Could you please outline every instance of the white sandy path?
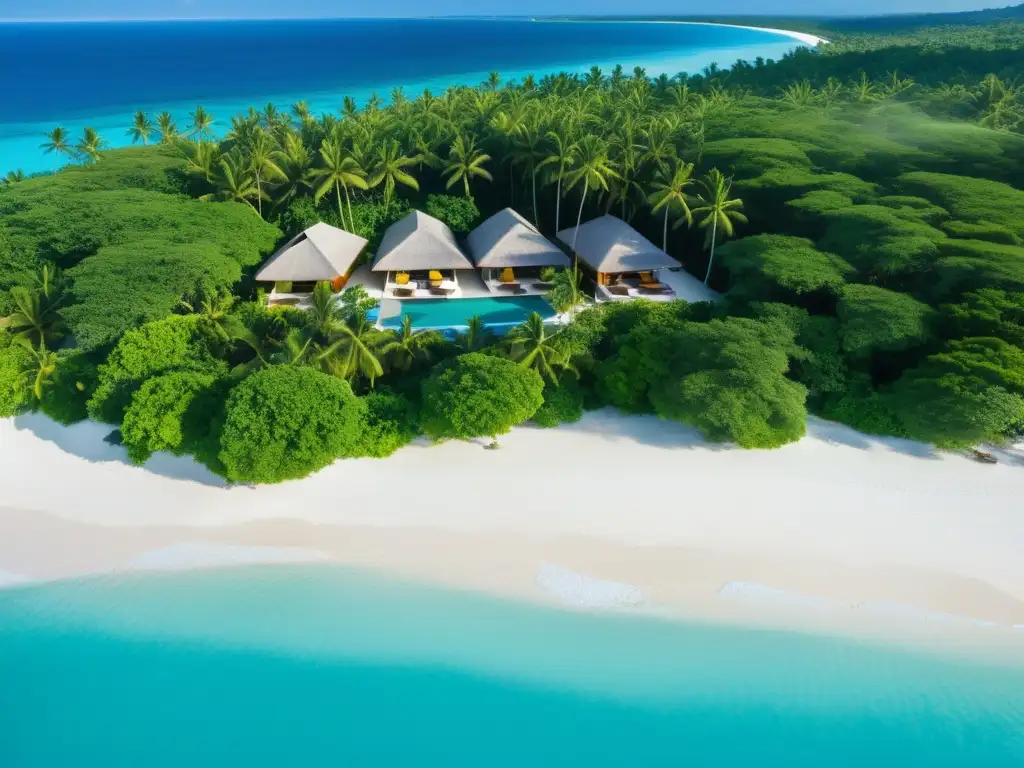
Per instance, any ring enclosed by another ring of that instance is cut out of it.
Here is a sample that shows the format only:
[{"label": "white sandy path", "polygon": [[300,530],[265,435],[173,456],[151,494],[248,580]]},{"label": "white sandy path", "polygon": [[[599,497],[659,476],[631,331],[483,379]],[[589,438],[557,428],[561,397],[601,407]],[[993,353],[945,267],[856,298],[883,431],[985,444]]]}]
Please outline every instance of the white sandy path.
[{"label": "white sandy path", "polygon": [[[551,536],[588,536],[626,545],[693,548],[736,555],[813,558],[861,568],[900,566],[976,579],[1024,601],[1024,473],[1016,456],[993,467],[908,442],[876,440],[839,426],[811,419],[807,438],[775,451],[746,451],[705,445],[693,431],[648,417],[629,417],[606,411],[587,415],[581,423],[552,430],[521,428],[503,439],[500,451],[485,451],[475,442],[409,446],[387,460],[344,460],[302,481],[262,487],[227,487],[189,459],[158,455],[143,469],[126,464],[123,449],[102,443],[107,427],[86,422],[66,429],[37,414],[0,422],[0,507],[42,511],[67,519],[100,526],[226,526],[257,520],[289,518],[320,524],[474,532],[515,532]],[[24,574],[30,570],[0,561],[0,565]]]}]

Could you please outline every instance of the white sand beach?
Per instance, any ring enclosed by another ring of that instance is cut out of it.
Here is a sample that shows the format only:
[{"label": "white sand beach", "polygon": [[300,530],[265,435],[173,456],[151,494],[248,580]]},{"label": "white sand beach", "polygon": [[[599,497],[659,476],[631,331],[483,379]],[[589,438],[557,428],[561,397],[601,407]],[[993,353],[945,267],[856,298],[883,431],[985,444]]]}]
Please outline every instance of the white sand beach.
[{"label": "white sand beach", "polygon": [[[825,38],[811,34],[790,30],[713,22],[682,21],[666,20],[633,20],[617,19],[608,23],[653,24],[678,24],[700,26],[718,26],[779,34],[796,40],[810,47],[815,47],[822,43],[831,42]],[[596,20],[588,19],[533,19],[534,21],[551,22],[592,22]]]},{"label": "white sand beach", "polygon": [[36,413],[0,422],[0,583],[7,586],[109,571],[207,567],[260,563],[329,562],[374,569],[444,585],[586,609],[632,610],[713,619],[871,632],[897,630],[917,640],[994,644],[1024,653],[1024,445],[1000,453],[997,466],[905,441],[869,437],[842,426],[811,418],[805,439],[776,451],[749,451],[705,443],[694,430],[655,419],[601,411],[554,430],[523,427],[502,439],[502,449],[490,452],[474,442],[415,443],[387,459],[344,460],[304,480],[263,487],[230,486],[188,458],[157,454],[143,467],[130,466],[122,448],[102,442],[109,427],[88,422],[65,428]]}]

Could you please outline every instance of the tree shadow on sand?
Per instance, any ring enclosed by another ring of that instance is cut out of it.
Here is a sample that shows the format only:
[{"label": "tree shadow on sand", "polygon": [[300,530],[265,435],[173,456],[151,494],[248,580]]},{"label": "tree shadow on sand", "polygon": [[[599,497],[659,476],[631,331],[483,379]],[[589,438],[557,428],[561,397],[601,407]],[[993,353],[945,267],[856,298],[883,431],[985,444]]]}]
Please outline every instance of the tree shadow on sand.
[{"label": "tree shadow on sand", "polygon": [[906,439],[891,437],[874,436],[859,432],[848,426],[810,416],[807,420],[807,436],[834,445],[841,445],[862,450],[869,450],[879,447],[914,457],[936,460],[940,458],[940,454],[933,446]]},{"label": "tree shadow on sand", "polygon": [[637,415],[625,414],[613,409],[608,408],[585,413],[580,421],[559,425],[559,429],[569,430],[593,435],[611,441],[626,439],[645,445],[656,447],[682,449],[704,449],[712,451],[722,451],[736,449],[733,445],[708,442],[697,429],[677,422],[663,420],[651,415]]},{"label": "tree shadow on sand", "polygon": [[[131,463],[123,446],[111,444],[103,439],[115,428],[111,426],[91,421],[85,421],[69,426],[62,425],[40,413],[27,413],[15,417],[13,422],[16,429],[29,431],[40,439],[52,443],[65,452],[91,462],[115,462],[130,466],[136,466]],[[163,452],[153,455],[140,469],[171,479],[194,482],[213,487],[228,487],[226,481],[189,456],[177,456]]]}]

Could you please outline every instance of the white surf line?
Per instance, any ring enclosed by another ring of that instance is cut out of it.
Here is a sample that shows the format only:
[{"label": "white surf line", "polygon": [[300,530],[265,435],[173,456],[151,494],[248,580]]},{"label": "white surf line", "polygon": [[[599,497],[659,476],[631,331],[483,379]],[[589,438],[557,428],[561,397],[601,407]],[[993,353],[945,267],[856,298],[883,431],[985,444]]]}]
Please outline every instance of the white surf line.
[{"label": "white surf line", "polygon": [[292,547],[274,547],[229,545],[195,541],[174,543],[136,556],[116,570],[172,571],[216,568],[248,565],[305,563],[330,561],[331,557],[328,553],[315,549]]},{"label": "white surf line", "polygon": [[563,604],[581,608],[598,609],[617,609],[642,607],[645,601],[643,591],[638,587],[625,583],[591,577],[552,563],[543,563],[538,569],[536,580],[539,585]]},{"label": "white surf line", "polygon": [[576,19],[544,19],[532,18],[531,21],[569,23],[617,23],[640,24],[677,24],[703,26],[713,26],[776,33],[799,41],[809,46],[814,47],[821,43],[829,44],[829,40],[812,34],[783,29],[730,24],[715,22],[704,22],[669,20],[618,20],[604,19],[600,20]]},{"label": "white surf line", "polygon": [[34,579],[26,575],[10,571],[0,568],[0,588],[22,585],[32,582]]}]

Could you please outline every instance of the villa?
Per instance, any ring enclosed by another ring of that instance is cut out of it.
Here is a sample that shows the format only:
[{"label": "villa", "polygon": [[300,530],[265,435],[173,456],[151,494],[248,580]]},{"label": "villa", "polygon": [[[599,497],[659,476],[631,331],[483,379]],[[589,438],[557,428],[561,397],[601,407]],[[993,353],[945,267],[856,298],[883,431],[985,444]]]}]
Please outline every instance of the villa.
[{"label": "villa", "polygon": [[307,302],[317,282],[330,281],[335,292],[343,288],[356,261],[367,243],[366,239],[321,222],[307,229],[289,241],[268,260],[255,276],[256,281],[274,283],[268,298],[268,306],[299,305]]},{"label": "villa", "polygon": [[459,247],[450,228],[441,221],[418,210],[414,210],[386,230],[371,268],[372,273],[385,273],[382,299],[423,299],[460,298],[462,294],[458,276],[459,271],[473,272],[475,266]]},{"label": "villa", "polygon": [[680,270],[681,263],[664,252],[619,218],[611,215],[605,215],[578,226],[566,229],[557,234],[557,238],[572,249],[574,238],[576,255],[596,284],[595,297],[599,302],[643,298],[658,301],[664,301],[682,298],[692,301],[711,300],[715,295],[698,280],[684,271],[670,273],[666,270]]},{"label": "villa", "polygon": [[511,208],[505,208],[487,219],[468,235],[467,246],[486,286],[493,293],[499,295],[533,295],[546,293],[552,286],[541,280],[541,271],[547,267],[566,268],[570,266],[570,261],[563,251],[540,234],[536,227]]}]

